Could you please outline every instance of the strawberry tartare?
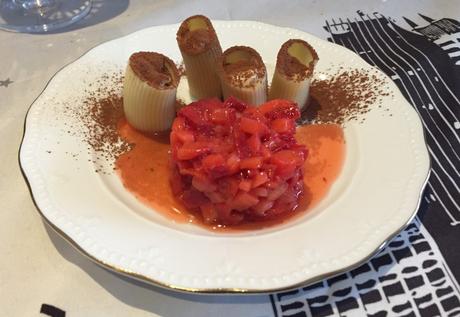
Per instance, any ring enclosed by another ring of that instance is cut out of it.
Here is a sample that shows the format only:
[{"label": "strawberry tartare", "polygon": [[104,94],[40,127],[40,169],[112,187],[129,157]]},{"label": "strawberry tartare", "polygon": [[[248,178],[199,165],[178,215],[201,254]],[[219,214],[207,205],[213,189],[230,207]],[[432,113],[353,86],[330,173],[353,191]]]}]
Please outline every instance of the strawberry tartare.
[{"label": "strawberry tartare", "polygon": [[303,177],[303,167],[308,153],[305,146],[298,144],[295,138],[295,120],[301,116],[296,103],[285,100],[272,100],[258,107],[248,106],[234,98],[229,98],[223,102],[217,99],[201,100],[190,104],[182,108],[174,121],[170,136],[171,146],[171,184],[174,195],[191,211],[200,215],[205,223],[225,226],[271,219],[293,212],[297,207],[304,188]]}]

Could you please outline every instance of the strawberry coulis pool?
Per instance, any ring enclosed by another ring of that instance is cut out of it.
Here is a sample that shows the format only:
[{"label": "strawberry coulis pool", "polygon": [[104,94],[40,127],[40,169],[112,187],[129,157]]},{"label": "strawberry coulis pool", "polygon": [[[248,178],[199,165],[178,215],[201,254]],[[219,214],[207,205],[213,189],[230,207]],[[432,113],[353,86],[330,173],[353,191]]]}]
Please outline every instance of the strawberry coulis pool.
[{"label": "strawberry coulis pool", "polygon": [[[169,184],[173,170],[184,161],[188,164],[188,159],[197,160],[197,158],[190,158],[190,152],[184,152],[178,161],[177,152],[171,154],[170,134],[166,133],[153,135],[148,135],[138,132],[123,119],[119,122],[119,133],[128,142],[134,145],[131,150],[121,155],[116,162],[116,168],[124,186],[142,202],[166,217],[178,223],[192,222],[207,229],[228,231],[253,230],[265,228],[282,223],[297,216],[305,214],[315,206],[325,197],[334,181],[340,173],[345,156],[345,142],[342,128],[338,125],[332,124],[320,124],[306,125],[295,128],[295,142],[293,150],[308,148],[305,161],[301,161],[303,168],[303,189],[295,204],[290,204],[289,208],[265,218],[261,217],[243,219],[239,217],[237,223],[222,223],[206,220],[199,208],[192,211],[190,206],[186,206],[188,202],[177,198],[182,195],[175,190]],[[247,183],[245,179],[237,193],[251,193],[256,189],[245,189]],[[173,146],[175,150],[183,144],[174,137],[171,137]],[[287,182],[292,183],[290,176],[286,176]],[[264,122],[269,126],[273,121]],[[189,184],[183,188],[188,188],[193,185]],[[284,202],[279,206],[287,206]],[[258,197],[263,201],[265,197]],[[283,127],[289,126],[286,122]],[[277,148],[274,152],[281,151]],[[260,140],[269,139],[265,137]],[[250,157],[257,156],[249,154]],[[197,163],[201,166],[202,162]]]}]

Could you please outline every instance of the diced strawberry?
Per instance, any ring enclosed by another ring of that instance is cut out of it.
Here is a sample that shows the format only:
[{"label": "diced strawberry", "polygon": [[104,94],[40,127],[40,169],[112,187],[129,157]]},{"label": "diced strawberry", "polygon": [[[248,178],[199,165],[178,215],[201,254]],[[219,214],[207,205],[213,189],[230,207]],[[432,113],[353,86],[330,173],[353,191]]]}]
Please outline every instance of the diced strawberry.
[{"label": "diced strawberry", "polygon": [[277,203],[284,205],[297,204],[298,202],[298,196],[296,192],[291,189],[285,191],[282,196],[279,197]]},{"label": "diced strawberry", "polygon": [[288,148],[292,145],[288,142],[287,142],[281,138],[281,135],[277,135],[279,134],[272,136],[271,138],[264,143],[264,146],[268,148],[272,153],[279,151],[286,148]]},{"label": "diced strawberry", "polygon": [[185,120],[183,117],[177,117],[174,121],[172,127],[172,131],[179,131],[183,129],[185,129],[186,125]]},{"label": "diced strawberry", "polygon": [[201,192],[213,192],[217,190],[217,185],[207,178],[203,176],[194,176],[192,180],[192,186]]},{"label": "diced strawberry", "polygon": [[271,156],[272,152],[265,146],[261,146],[260,148],[260,152],[261,152],[263,158],[265,159],[269,159]]},{"label": "diced strawberry", "polygon": [[170,180],[172,191],[174,195],[177,195],[181,193],[183,189],[183,183],[181,179],[181,175],[179,173],[177,168],[173,166],[172,170]]},{"label": "diced strawberry", "polygon": [[273,189],[277,188],[282,183],[281,180],[277,179],[278,180],[271,180],[264,185],[266,188],[270,190]]},{"label": "diced strawberry", "polygon": [[242,115],[244,117],[264,124],[268,121],[267,120],[257,107],[248,107],[244,112]]},{"label": "diced strawberry", "polygon": [[207,223],[213,223],[217,220],[218,216],[218,214],[216,210],[215,211],[215,206],[211,203],[206,203],[200,206],[200,207],[204,222]]},{"label": "diced strawberry", "polygon": [[283,182],[277,187],[271,190],[269,190],[267,198],[268,200],[273,201],[277,199],[287,190],[288,186],[288,184]]},{"label": "diced strawberry", "polygon": [[207,156],[200,162],[202,162],[202,166],[205,171],[212,180],[223,176],[228,174],[229,170],[226,163],[227,163],[224,157],[220,154],[211,154]]},{"label": "diced strawberry", "polygon": [[211,148],[210,144],[202,142],[194,142],[192,143],[187,143],[185,144],[177,150],[177,158],[180,160],[188,160],[196,158],[196,157],[210,152]]},{"label": "diced strawberry", "polygon": [[263,135],[267,133],[268,133],[268,127],[263,123],[253,119],[245,118],[247,117],[242,117],[240,123],[240,129],[244,132],[251,134]]},{"label": "diced strawberry", "polygon": [[274,201],[272,201],[265,199],[261,199],[253,208],[253,209],[258,216],[260,217],[265,215],[265,212],[272,208],[274,204]]},{"label": "diced strawberry", "polygon": [[267,188],[263,187],[258,187],[251,190],[251,194],[252,194],[259,197],[266,197],[268,196],[268,192]]},{"label": "diced strawberry", "polygon": [[263,158],[261,157],[249,157],[251,158],[246,158],[241,160],[240,164],[240,168],[243,169],[257,169],[261,167],[263,163]]},{"label": "diced strawberry", "polygon": [[225,167],[226,161],[224,157],[220,154],[210,154],[203,158],[202,162],[203,168],[204,168],[209,171],[220,168]]},{"label": "diced strawberry", "polygon": [[179,144],[178,145],[178,141],[180,141],[177,136],[175,132],[171,132],[170,137],[170,143],[175,145],[171,147],[173,148],[171,149],[177,148]]},{"label": "diced strawberry", "polygon": [[251,180],[243,179],[245,180],[241,180],[239,184],[239,189],[244,190],[242,191],[249,192],[251,190],[252,184]]},{"label": "diced strawberry", "polygon": [[248,138],[247,143],[247,144],[249,148],[253,154],[257,154],[259,151],[261,147],[261,142],[260,138],[258,134],[255,134]]},{"label": "diced strawberry", "polygon": [[264,184],[269,181],[268,175],[267,174],[263,172],[260,172],[254,175],[252,182],[252,188],[254,188],[259,187],[259,186]]},{"label": "diced strawberry", "polygon": [[281,205],[283,204],[278,203],[278,201],[276,201],[271,209],[268,210],[265,215],[268,218],[273,218],[277,216],[286,212],[286,210],[293,210],[293,207],[291,206]]},{"label": "diced strawberry", "polygon": [[184,167],[180,168],[180,174],[184,176],[192,176],[190,177],[197,176],[201,176],[202,174],[201,172],[197,170],[192,167]]},{"label": "diced strawberry", "polygon": [[295,123],[291,120],[287,118],[279,118],[281,119],[276,119],[271,122],[271,128],[278,133],[293,133],[295,130]]},{"label": "diced strawberry", "polygon": [[264,104],[259,107],[261,113],[265,115],[267,118],[271,119],[286,118],[294,120],[300,118],[300,112],[298,107],[296,103],[287,100],[275,99],[277,100],[272,100]]},{"label": "diced strawberry", "polygon": [[255,205],[259,202],[258,198],[250,194],[243,191],[239,191],[235,198],[230,202],[232,207],[237,210],[242,211],[247,209]]},{"label": "diced strawberry", "polygon": [[244,219],[244,215],[242,213],[234,211],[230,205],[226,204],[217,204],[215,209],[218,210],[218,222],[225,225],[234,225],[239,223]]},{"label": "diced strawberry", "polygon": [[228,110],[224,108],[217,108],[216,110],[215,108],[211,114],[211,119],[213,123],[218,124],[225,124],[228,120]]},{"label": "diced strawberry", "polygon": [[192,132],[185,130],[180,130],[172,133],[173,136],[173,134],[178,137],[176,138],[183,143],[190,142],[194,142],[195,140],[194,134]]},{"label": "diced strawberry", "polygon": [[280,107],[280,104],[278,100],[271,100],[259,106],[259,110],[262,114],[266,115],[273,112],[277,111]]},{"label": "diced strawberry", "polygon": [[199,104],[190,104],[192,105],[182,108],[179,112],[179,116],[185,118],[186,122],[196,127],[208,125],[209,124],[206,119],[205,114],[205,109],[199,107]]},{"label": "diced strawberry", "polygon": [[233,174],[239,171],[240,167],[240,159],[238,155],[235,154],[237,153],[233,153],[228,157],[227,162],[227,166],[229,174]]},{"label": "diced strawberry", "polygon": [[276,173],[281,176],[285,176],[290,175],[294,172],[294,170],[302,165],[304,160],[304,155],[298,151],[286,150],[282,150],[272,155],[270,161],[273,164],[277,166]]},{"label": "diced strawberry", "polygon": [[246,108],[247,110],[247,105],[244,103],[233,97],[230,97],[226,99],[224,103],[224,107],[229,108],[233,108],[239,112],[243,112]]},{"label": "diced strawberry", "polygon": [[223,154],[231,152],[234,150],[234,144],[232,144],[228,142],[225,141],[227,140],[222,140],[222,142],[216,142],[211,141],[210,147],[214,153],[219,153]]},{"label": "diced strawberry", "polygon": [[182,195],[182,199],[185,204],[188,208],[194,209],[206,203],[207,199],[205,195],[196,189],[192,187],[189,189],[184,191]]},{"label": "diced strawberry", "polygon": [[235,178],[228,178],[226,177],[218,182],[218,190],[225,198],[226,199],[230,199],[234,197],[238,191],[239,183],[239,181]]},{"label": "diced strawberry", "polygon": [[209,199],[212,203],[221,203],[225,202],[225,197],[220,193],[216,191],[211,191],[213,192],[206,192],[205,194]]}]

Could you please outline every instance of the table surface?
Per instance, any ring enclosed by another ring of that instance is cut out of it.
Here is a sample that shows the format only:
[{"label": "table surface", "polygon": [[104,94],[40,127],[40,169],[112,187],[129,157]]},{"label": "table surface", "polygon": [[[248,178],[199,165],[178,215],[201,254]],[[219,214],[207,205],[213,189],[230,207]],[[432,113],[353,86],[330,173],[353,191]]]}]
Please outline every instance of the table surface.
[{"label": "table surface", "polygon": [[[326,316],[333,315],[360,316],[367,315],[460,316],[460,246],[460,174],[460,1],[356,1],[263,1],[186,1],[95,0],[89,16],[63,32],[35,35],[0,32],[0,156],[2,164],[0,168],[0,254],[0,316],[127,316]],[[296,28],[350,48],[391,76],[420,114],[424,123],[433,164],[432,173],[417,218],[380,253],[367,263],[352,271],[301,289],[269,295],[202,295],[178,293],[139,283],[107,271],[82,256],[42,221],[34,205],[18,163],[18,149],[22,138],[24,121],[27,110],[55,73],[93,47],[104,42],[150,26],[177,23],[197,12],[220,20],[254,20],[281,26]],[[371,30],[376,22],[386,21],[383,35]],[[382,38],[388,35],[392,41]]]}]

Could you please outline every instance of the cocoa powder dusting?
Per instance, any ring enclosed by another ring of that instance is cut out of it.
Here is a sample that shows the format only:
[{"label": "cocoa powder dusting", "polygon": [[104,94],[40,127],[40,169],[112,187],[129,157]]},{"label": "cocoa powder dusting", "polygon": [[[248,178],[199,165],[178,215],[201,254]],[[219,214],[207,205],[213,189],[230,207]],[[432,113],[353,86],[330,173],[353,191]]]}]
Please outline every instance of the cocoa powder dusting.
[{"label": "cocoa powder dusting", "polygon": [[[381,96],[386,96],[390,95],[389,91],[385,88],[384,81],[382,77],[377,76],[377,72],[372,72],[359,69],[354,70],[340,71],[336,74],[324,80],[315,79],[310,86],[310,101],[302,115],[302,121],[305,122],[343,124],[348,121],[357,120],[365,120],[362,115],[370,111],[372,105],[379,102]],[[377,106],[381,108],[383,105],[379,103]]]},{"label": "cocoa powder dusting", "polygon": [[[105,169],[107,165],[113,168],[113,164],[120,155],[130,150],[133,146],[122,139],[118,132],[118,124],[123,115],[123,99],[121,95],[123,80],[123,72],[111,74],[106,74],[101,77],[93,84],[89,84],[89,89],[80,107],[66,106],[64,110],[65,114],[77,119],[78,125],[70,124],[65,124],[67,130],[63,132],[79,137],[88,144],[87,150],[95,167],[96,172],[103,173],[111,173]],[[375,72],[371,72],[359,69],[353,70],[341,70],[324,80],[316,79],[312,82],[310,89],[310,101],[302,115],[301,123],[327,123],[341,124],[354,120],[363,120],[364,114],[371,110],[370,106],[384,107],[379,102],[381,96],[386,96],[390,95],[389,91],[385,88],[384,79]],[[176,100],[176,108],[181,108],[184,103],[180,100]],[[75,159],[79,154],[70,153]]]},{"label": "cocoa powder dusting", "polygon": [[[203,53],[207,51],[213,46],[221,47],[218,40],[217,35],[210,20],[206,17],[201,15],[196,15],[188,18],[182,22],[176,35],[176,39],[180,48],[181,52],[191,55],[197,55]],[[194,19],[198,19],[205,23],[207,27],[199,29],[190,30],[189,21]]]},{"label": "cocoa powder dusting", "polygon": [[[90,90],[86,91],[82,104],[78,107],[72,106],[65,106],[65,114],[75,119],[79,123],[68,127],[72,134],[80,138],[88,145],[87,150],[92,162],[95,164],[95,171],[106,174],[111,172],[105,169],[107,165],[113,168],[113,164],[119,155],[129,150],[132,146],[123,140],[120,136],[117,130],[119,120],[123,117],[123,101],[121,95],[121,91],[123,80],[123,72],[108,74],[102,75],[95,83],[89,85]],[[99,88],[91,89],[94,86]]]},{"label": "cocoa powder dusting", "polygon": [[115,159],[130,148],[130,145],[122,141],[118,133],[117,128],[119,120],[123,117],[123,101],[122,97],[115,95],[111,95],[99,99],[95,97],[90,97],[83,102],[86,108],[86,115],[83,111],[81,118],[80,118],[85,125],[87,131],[84,137],[86,142],[88,143],[99,158],[104,158],[107,160]]},{"label": "cocoa powder dusting", "polygon": [[[305,79],[310,77],[313,73],[314,68],[319,59],[317,54],[313,47],[306,42],[302,40],[298,39],[291,39],[284,43],[281,47],[279,51],[277,56],[276,69],[286,76],[286,77],[296,81],[301,81]],[[308,49],[310,53],[312,58],[311,62],[307,65],[304,64],[295,57],[291,55],[288,51],[289,47],[295,43],[299,43]]]},{"label": "cocoa powder dusting", "polygon": [[160,89],[168,89],[173,87],[177,87],[179,80],[179,73],[174,62],[164,55],[154,52],[136,52],[129,57],[129,65],[135,74],[143,81],[155,88]]},{"label": "cocoa powder dusting", "polygon": [[[243,46],[233,46],[225,51],[221,57],[219,63],[219,70],[220,76],[230,83],[232,85],[241,88],[250,88],[254,86],[265,77],[266,71],[265,65],[261,57],[257,51],[249,47]],[[244,52],[247,56],[247,58],[229,63],[226,58],[239,51]]]},{"label": "cocoa powder dusting", "polygon": [[199,54],[208,50],[211,44],[215,38],[214,34],[208,30],[204,29],[198,29],[200,30],[188,31],[179,37],[178,38],[179,44],[183,51],[190,54],[195,55]]}]

